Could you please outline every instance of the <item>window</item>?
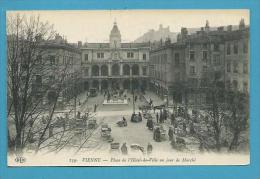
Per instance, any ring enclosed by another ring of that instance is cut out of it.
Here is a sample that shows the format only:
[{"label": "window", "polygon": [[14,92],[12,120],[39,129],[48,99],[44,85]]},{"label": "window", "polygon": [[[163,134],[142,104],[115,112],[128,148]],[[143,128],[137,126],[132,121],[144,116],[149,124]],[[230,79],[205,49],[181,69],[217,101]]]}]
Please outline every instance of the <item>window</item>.
[{"label": "window", "polygon": [[213,57],[213,61],[214,65],[220,65],[220,55],[214,55]]},{"label": "window", "polygon": [[176,73],[175,74],[175,81],[178,82],[182,79],[181,78],[180,75],[181,77],[180,72]]},{"label": "window", "polygon": [[231,64],[229,63],[227,63],[227,72],[231,72]]},{"label": "window", "polygon": [[167,62],[167,54],[163,54],[163,64],[166,64]]},{"label": "window", "polygon": [[104,58],[104,53],[102,52],[98,52],[97,54],[97,58]]},{"label": "window", "polygon": [[56,60],[56,64],[59,64],[60,60],[59,62],[59,57],[57,57]]},{"label": "window", "polygon": [[146,60],[146,54],[144,52],[143,56],[143,60]]},{"label": "window", "polygon": [[180,62],[179,55],[179,53],[175,53],[175,66],[178,67]]},{"label": "window", "polygon": [[236,42],[233,47],[234,54],[238,54],[238,44]]},{"label": "window", "polygon": [[42,76],[40,75],[36,75],[36,83],[37,85],[41,85],[42,83]]},{"label": "window", "polygon": [[84,60],[87,61],[88,61],[88,54],[84,54]]},{"label": "window", "polygon": [[244,63],[243,68],[243,73],[247,74],[248,72],[248,64],[246,63]]},{"label": "window", "polygon": [[134,53],[132,52],[127,52],[127,58],[134,58]]},{"label": "window", "polygon": [[55,64],[55,56],[54,55],[50,55],[49,58],[50,64],[53,65]]},{"label": "window", "polygon": [[230,55],[231,53],[231,44],[229,42],[227,45],[227,55]]},{"label": "window", "polygon": [[233,63],[233,73],[238,73],[238,64],[237,63]]},{"label": "window", "polygon": [[202,70],[203,70],[204,73],[207,72],[207,66],[204,65]]},{"label": "window", "polygon": [[207,51],[203,51],[203,60],[206,60],[208,58],[208,54]]},{"label": "window", "polygon": [[118,53],[116,51],[114,54],[114,59],[118,59]]},{"label": "window", "polygon": [[66,63],[66,58],[67,57],[63,56],[63,65],[67,64]]},{"label": "window", "polygon": [[247,92],[248,90],[248,84],[249,83],[245,82],[243,84],[243,92]]},{"label": "window", "polygon": [[231,89],[231,84],[230,80],[227,80],[226,83],[226,87],[227,89]]},{"label": "window", "polygon": [[147,74],[147,67],[143,67],[143,75],[146,76]]},{"label": "window", "polygon": [[248,53],[248,43],[244,42],[243,45],[243,53]]},{"label": "window", "polygon": [[195,52],[194,51],[190,51],[190,61],[195,61]]},{"label": "window", "polygon": [[235,91],[238,87],[238,82],[235,80],[233,80],[233,89],[235,89]]},{"label": "window", "polygon": [[118,41],[114,40],[114,45],[116,49],[117,46],[117,42]]},{"label": "window", "polygon": [[85,68],[84,73],[85,76],[89,76],[89,68]]},{"label": "window", "polygon": [[69,58],[70,65],[73,65],[73,59],[74,58],[70,57]]},{"label": "window", "polygon": [[214,51],[219,51],[219,44],[214,44],[213,47]]},{"label": "window", "polygon": [[193,75],[195,74],[195,66],[190,66],[190,74]]}]

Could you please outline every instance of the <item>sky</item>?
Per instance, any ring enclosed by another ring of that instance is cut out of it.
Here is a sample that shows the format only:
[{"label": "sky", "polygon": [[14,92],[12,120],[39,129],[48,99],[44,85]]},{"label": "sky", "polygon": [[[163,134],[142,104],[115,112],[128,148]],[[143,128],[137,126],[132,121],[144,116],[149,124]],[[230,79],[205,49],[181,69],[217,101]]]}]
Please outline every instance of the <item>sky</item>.
[{"label": "sky", "polygon": [[194,28],[205,26],[206,19],[211,27],[215,26],[238,25],[242,17],[245,21],[245,25],[249,25],[250,20],[249,17],[249,10],[243,10],[97,10],[75,11],[65,11],[61,10],[55,11],[11,11],[7,12],[7,16],[16,13],[24,14],[28,17],[31,15],[40,15],[41,20],[45,22],[46,21],[54,25],[54,29],[61,35],[65,36],[70,43],[75,43],[79,41],[86,42],[108,42],[109,38],[109,35],[115,21],[116,21],[121,33],[121,38],[123,42],[131,42],[142,35],[149,30],[152,29],[158,30],[160,23],[165,27],[169,26],[172,32],[180,32],[181,27]]}]

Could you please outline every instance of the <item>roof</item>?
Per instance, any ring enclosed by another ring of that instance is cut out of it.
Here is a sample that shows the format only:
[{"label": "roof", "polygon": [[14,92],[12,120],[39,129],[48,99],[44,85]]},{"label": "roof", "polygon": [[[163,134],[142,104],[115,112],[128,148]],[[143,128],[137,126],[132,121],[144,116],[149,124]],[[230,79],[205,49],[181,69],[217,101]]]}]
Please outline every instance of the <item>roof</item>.
[{"label": "roof", "polygon": [[[110,44],[108,43],[85,43],[83,47],[81,48],[83,49],[88,48],[92,49],[105,48],[110,48]],[[135,48],[150,47],[150,45],[147,41],[147,43],[121,43],[121,48]]]},{"label": "roof", "polygon": [[117,22],[115,22],[110,34],[111,35],[120,35],[120,32],[116,23]]}]

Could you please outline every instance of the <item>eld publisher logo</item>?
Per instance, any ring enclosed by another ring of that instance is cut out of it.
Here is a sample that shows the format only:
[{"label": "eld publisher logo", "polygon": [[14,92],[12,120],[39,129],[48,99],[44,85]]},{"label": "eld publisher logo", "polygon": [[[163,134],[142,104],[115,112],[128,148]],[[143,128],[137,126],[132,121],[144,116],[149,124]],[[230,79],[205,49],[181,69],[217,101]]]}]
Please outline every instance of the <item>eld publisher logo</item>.
[{"label": "eld publisher logo", "polygon": [[15,160],[16,163],[25,163],[26,161],[26,159],[25,158],[20,156],[21,157],[16,157]]}]

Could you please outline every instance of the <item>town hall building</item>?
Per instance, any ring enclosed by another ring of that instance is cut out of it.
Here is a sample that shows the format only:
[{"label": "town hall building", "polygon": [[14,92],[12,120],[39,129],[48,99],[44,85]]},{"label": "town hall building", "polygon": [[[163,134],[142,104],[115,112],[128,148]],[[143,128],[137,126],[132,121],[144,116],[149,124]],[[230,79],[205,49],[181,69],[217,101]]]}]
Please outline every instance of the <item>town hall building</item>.
[{"label": "town hall building", "polygon": [[121,35],[118,27],[116,22],[115,22],[109,36],[109,43],[86,43],[83,45],[79,41],[79,45],[81,52],[81,58],[82,80],[84,90],[88,90],[91,88],[95,88],[101,91],[107,89],[128,89],[130,90],[135,89],[144,90],[148,87],[149,81],[148,65],[149,57],[150,43],[122,43],[121,39]]}]

